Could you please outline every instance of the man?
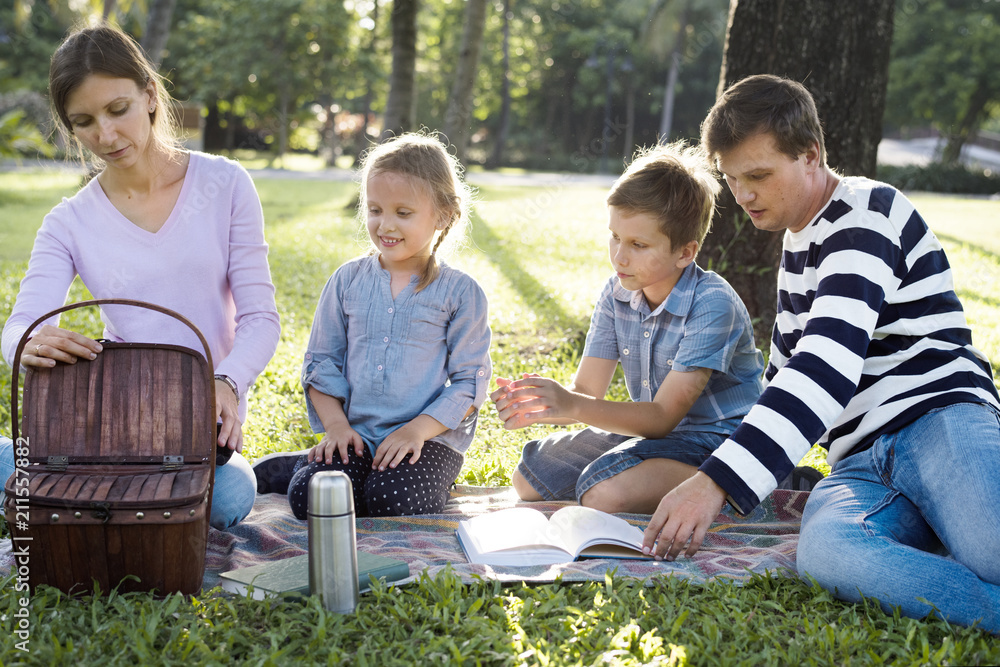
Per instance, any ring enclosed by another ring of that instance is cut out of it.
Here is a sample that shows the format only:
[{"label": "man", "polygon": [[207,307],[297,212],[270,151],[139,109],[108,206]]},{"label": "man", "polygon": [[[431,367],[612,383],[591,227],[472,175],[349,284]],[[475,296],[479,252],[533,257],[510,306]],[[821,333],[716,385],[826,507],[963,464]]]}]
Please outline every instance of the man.
[{"label": "man", "polygon": [[815,488],[804,509],[797,568],[843,599],[877,598],[885,609],[898,605],[906,616],[922,617],[934,611],[950,621],[1000,633],[1000,403],[987,358],[974,348],[943,249],[910,202],[892,187],[863,178],[839,176],[827,167],[821,128],[812,97],[802,85],[765,74],[737,82],[722,95],[702,125],[702,141],[737,200],[758,228],[785,233],[778,277],[778,308],[764,393],[735,432],[690,479],[663,498],[644,533],[648,552],[672,560],[682,551],[693,556],[726,499],[744,514],[766,497],[815,441],[828,449],[832,473]]}]

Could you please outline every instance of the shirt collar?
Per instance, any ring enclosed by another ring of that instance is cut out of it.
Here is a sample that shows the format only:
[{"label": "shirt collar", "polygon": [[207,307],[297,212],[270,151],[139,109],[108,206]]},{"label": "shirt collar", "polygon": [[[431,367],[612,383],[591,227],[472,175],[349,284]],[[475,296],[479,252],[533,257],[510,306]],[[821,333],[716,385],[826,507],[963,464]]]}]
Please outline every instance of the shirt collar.
[{"label": "shirt collar", "polygon": [[688,314],[693,304],[696,284],[702,271],[693,261],[683,272],[668,296],[659,306],[651,311],[647,302],[641,290],[632,291],[624,288],[618,280],[611,293],[616,300],[629,304],[631,308],[645,317],[656,316],[666,311],[676,316],[683,316]]}]

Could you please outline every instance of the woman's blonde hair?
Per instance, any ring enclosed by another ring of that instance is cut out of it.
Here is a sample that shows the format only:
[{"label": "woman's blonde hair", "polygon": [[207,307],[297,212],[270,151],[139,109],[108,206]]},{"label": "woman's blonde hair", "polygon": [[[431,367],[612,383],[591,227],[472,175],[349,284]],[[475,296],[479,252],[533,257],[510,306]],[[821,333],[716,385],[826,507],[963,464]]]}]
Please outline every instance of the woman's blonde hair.
[{"label": "woman's blonde hair", "polygon": [[152,85],[156,98],[155,109],[149,113],[152,130],[151,136],[155,146],[173,157],[182,150],[179,135],[174,101],[166,91],[165,81],[155,70],[138,44],[128,35],[118,28],[106,23],[95,27],[83,28],[72,32],[56,50],[50,61],[49,84],[50,103],[57,127],[65,137],[77,143],[66,110],[67,99],[87,77],[95,74],[132,80],[141,91]]},{"label": "woman's blonde hair", "polygon": [[437,134],[421,133],[403,133],[369,149],[362,158],[360,173],[360,191],[358,212],[362,225],[367,223],[367,182],[372,176],[389,172],[414,178],[427,189],[438,213],[446,222],[432,247],[430,258],[415,289],[419,292],[437,278],[440,270],[436,257],[451,250],[464,240],[474,193],[462,177],[464,170],[461,164],[449,151]]}]

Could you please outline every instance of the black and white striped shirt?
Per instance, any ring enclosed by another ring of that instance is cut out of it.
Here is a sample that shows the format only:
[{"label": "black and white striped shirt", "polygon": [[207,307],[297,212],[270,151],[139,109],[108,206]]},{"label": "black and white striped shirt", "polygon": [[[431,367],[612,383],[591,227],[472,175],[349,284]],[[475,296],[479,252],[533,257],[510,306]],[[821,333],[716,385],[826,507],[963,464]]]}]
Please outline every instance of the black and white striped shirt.
[{"label": "black and white striped shirt", "polygon": [[731,502],[742,512],[749,511],[764,498],[816,442],[827,448],[830,464],[870,446],[881,435],[898,430],[933,408],[961,402],[1000,404],[987,358],[972,345],[972,334],[953,286],[951,271],[943,248],[909,200],[891,186],[860,177],[843,178],[823,210],[800,232],[786,231],[778,277],[778,306],[764,393],[735,432],[701,468],[729,493]]}]

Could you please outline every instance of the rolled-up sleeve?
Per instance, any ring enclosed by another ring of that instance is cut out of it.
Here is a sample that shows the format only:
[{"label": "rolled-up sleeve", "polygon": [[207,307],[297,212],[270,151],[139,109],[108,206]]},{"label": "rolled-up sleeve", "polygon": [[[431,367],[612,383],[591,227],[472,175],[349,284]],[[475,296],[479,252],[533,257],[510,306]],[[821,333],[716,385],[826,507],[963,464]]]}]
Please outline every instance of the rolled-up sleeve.
[{"label": "rolled-up sleeve", "polygon": [[463,422],[470,407],[478,408],[485,402],[492,372],[489,350],[491,339],[491,332],[488,322],[488,302],[485,294],[479,285],[471,279],[466,279],[464,288],[454,301],[453,312],[447,328],[446,341],[448,352],[447,367],[448,383],[440,395],[421,412],[432,417],[449,429],[455,429]]},{"label": "rolled-up sleeve", "polygon": [[309,422],[315,432],[320,433],[325,431],[309,395],[310,386],[322,393],[338,399],[343,403],[346,411],[350,398],[350,385],[344,372],[347,350],[347,332],[339,287],[341,283],[340,274],[335,273],[324,288],[319,299],[304,359],[301,381],[305,394]]}]

